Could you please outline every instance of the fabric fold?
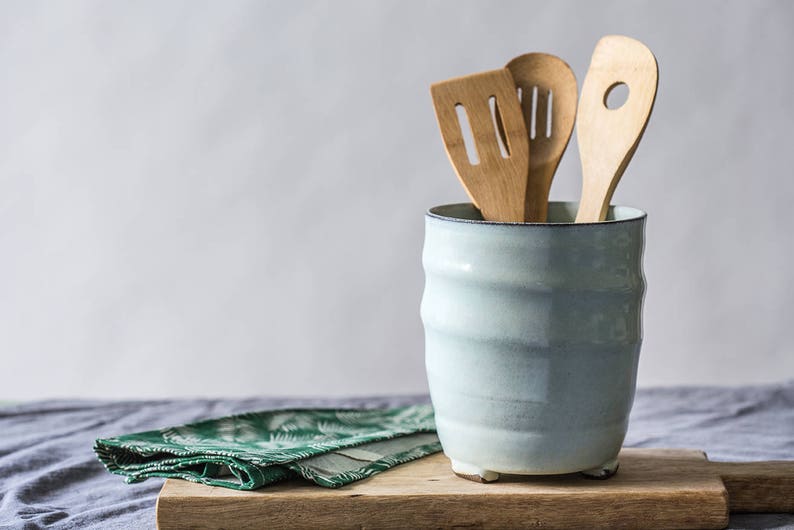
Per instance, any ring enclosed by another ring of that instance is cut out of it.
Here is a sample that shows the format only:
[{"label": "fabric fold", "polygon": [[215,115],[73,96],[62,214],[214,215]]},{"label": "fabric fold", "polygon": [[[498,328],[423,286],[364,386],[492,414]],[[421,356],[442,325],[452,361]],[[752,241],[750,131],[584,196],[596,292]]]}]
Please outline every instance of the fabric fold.
[{"label": "fabric fold", "polygon": [[441,447],[436,435],[432,407],[427,404],[388,409],[294,409],[254,412],[197,422],[184,425],[96,440],[94,448],[98,458],[110,472],[124,476],[128,483],[139,482],[150,477],[179,478],[210,485],[243,490],[250,490],[290,478],[300,476],[325,487],[338,487],[367,477],[399,464],[440,451]]}]

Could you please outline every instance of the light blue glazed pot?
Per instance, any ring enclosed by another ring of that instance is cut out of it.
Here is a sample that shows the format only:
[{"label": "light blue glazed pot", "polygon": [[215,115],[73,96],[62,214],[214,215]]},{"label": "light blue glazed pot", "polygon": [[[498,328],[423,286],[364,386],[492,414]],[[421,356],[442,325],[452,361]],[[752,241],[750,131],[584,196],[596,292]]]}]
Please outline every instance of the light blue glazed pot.
[{"label": "light blue glazed pot", "polygon": [[488,223],[471,204],[452,204],[431,208],[426,216],[426,236],[423,254],[426,283],[421,309],[426,341],[426,367],[439,438],[456,474],[485,481],[495,480],[499,473],[524,474],[559,474],[579,471],[602,478],[615,472],[633,400],[642,335],[641,316],[645,285],[642,264],[646,213],[630,207],[612,206],[604,223],[573,224],[577,203],[551,202],[548,223]]}]

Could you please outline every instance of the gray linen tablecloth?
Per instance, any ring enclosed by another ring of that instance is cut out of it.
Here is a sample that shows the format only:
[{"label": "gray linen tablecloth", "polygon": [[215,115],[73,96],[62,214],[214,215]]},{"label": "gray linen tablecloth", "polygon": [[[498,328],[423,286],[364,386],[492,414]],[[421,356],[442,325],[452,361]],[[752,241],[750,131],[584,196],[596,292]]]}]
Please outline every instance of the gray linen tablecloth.
[{"label": "gray linen tablecloth", "polygon": [[[341,399],[284,399],[262,398],[210,400],[111,401],[59,400],[0,406],[0,528],[50,528],[73,529],[155,528],[155,500],[164,480],[153,479],[128,486],[121,477],[107,473],[92,452],[93,439],[255,410],[295,407],[377,407],[405,405],[428,401],[426,396]],[[712,460],[747,460],[794,459],[794,382],[782,385],[733,388],[679,388],[638,390],[625,446],[633,447],[671,447],[704,449]],[[731,528],[794,529],[794,514],[749,514],[731,516]]]}]

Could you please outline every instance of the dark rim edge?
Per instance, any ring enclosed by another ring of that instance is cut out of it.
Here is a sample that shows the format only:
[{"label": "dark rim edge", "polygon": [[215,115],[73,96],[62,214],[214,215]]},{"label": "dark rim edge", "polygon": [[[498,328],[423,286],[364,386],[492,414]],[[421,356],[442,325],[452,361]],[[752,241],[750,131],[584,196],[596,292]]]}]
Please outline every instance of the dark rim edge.
[{"label": "dark rim edge", "polygon": [[471,203],[453,203],[434,206],[425,211],[425,216],[441,220],[461,223],[474,224],[504,226],[526,226],[549,227],[579,227],[599,225],[610,225],[635,222],[647,218],[647,212],[634,207],[621,205],[610,205],[615,207],[620,206],[632,208],[642,213],[639,216],[626,219],[601,221],[597,222],[577,223],[573,222],[561,223],[502,222],[483,220],[464,219],[460,218],[441,215],[433,212],[432,210],[438,208],[443,207],[463,205],[471,205]]}]

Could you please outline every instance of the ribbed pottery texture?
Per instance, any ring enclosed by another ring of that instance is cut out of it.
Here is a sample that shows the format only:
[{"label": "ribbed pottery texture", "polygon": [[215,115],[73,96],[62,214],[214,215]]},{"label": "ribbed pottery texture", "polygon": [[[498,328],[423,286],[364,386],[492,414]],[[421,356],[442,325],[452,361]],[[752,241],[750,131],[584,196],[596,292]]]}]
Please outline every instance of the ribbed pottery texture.
[{"label": "ribbed pottery texture", "polygon": [[645,284],[642,266],[645,213],[628,207],[611,207],[607,223],[570,224],[575,215],[577,203],[550,203],[548,224],[519,224],[484,222],[471,204],[439,206],[428,211],[423,259],[426,281],[421,307],[426,339],[426,367],[439,438],[446,453],[451,459],[501,473],[538,474],[568,473],[596,467],[617,456],[627,429],[628,416],[633,399],[642,333],[641,316]]}]

